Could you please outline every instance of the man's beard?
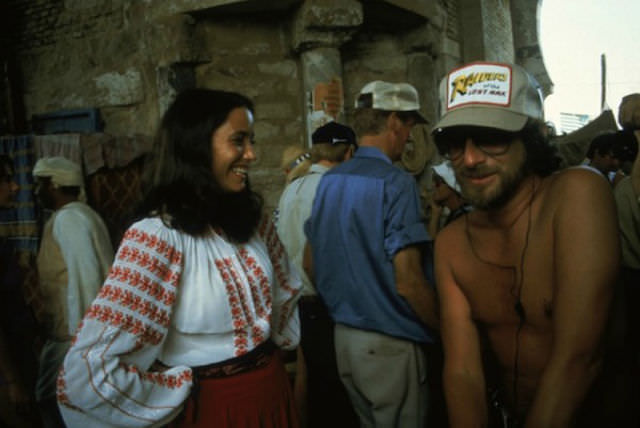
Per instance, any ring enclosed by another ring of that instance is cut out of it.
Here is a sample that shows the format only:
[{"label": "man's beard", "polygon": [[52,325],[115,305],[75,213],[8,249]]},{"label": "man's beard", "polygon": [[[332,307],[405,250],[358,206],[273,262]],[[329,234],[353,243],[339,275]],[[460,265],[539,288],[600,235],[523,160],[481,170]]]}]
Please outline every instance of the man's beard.
[{"label": "man's beard", "polygon": [[[512,197],[522,182],[526,174],[526,159],[522,159],[519,165],[507,170],[499,171],[499,182],[496,187],[492,189],[487,193],[483,187],[479,189],[473,185],[468,185],[464,178],[459,181],[461,188],[463,197],[474,207],[481,210],[493,210],[504,206]],[[492,171],[487,171],[480,169],[465,172],[471,176],[475,175],[480,176]],[[462,174],[466,174],[463,169]]]}]

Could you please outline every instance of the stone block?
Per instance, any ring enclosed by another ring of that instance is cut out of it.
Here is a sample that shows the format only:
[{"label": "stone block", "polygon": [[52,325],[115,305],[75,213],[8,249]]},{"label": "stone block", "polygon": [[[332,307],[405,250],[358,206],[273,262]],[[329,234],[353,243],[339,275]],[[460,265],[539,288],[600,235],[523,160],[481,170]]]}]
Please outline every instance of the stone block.
[{"label": "stone block", "polygon": [[297,65],[295,61],[289,60],[277,62],[271,63],[261,63],[257,64],[258,71],[262,73],[287,78],[292,78],[292,79],[297,77]]},{"label": "stone block", "polygon": [[293,30],[293,49],[297,51],[319,46],[337,47],[349,40],[354,32],[362,25],[364,17],[362,4],[354,0],[306,0],[296,13],[292,26]]},{"label": "stone block", "polygon": [[141,73],[137,70],[133,69],[128,69],[122,72],[107,72],[92,79],[95,85],[96,95],[96,100],[99,105],[114,106],[118,106],[129,105],[141,102],[144,97],[144,90]]},{"label": "stone block", "polygon": [[[268,121],[261,120],[257,119],[254,125],[254,131],[258,142],[275,138],[280,134],[280,127]],[[258,113],[266,108],[263,105],[259,105],[255,107]]]},{"label": "stone block", "polygon": [[144,46],[148,49],[147,53],[159,65],[166,65],[179,62],[203,62],[207,60],[206,55],[202,52],[200,47],[204,45],[195,36],[195,20],[188,15],[174,15],[153,21],[144,26],[142,34]]}]

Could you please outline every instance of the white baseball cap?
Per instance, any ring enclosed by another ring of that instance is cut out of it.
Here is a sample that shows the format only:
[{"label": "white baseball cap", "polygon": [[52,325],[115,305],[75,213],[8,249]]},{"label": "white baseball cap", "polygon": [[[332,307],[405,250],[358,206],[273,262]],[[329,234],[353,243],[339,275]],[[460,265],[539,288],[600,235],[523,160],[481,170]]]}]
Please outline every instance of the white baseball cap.
[{"label": "white baseball cap", "polygon": [[355,108],[370,108],[387,111],[393,111],[412,112],[415,114],[417,123],[428,123],[419,111],[420,107],[418,93],[416,89],[411,85],[407,83],[393,83],[377,80],[368,83],[362,88],[356,100]]},{"label": "white baseball cap", "polygon": [[522,129],[530,118],[544,121],[543,102],[541,88],[538,82],[520,66],[514,64],[485,62],[473,62],[451,71],[442,80],[440,86],[440,119],[434,128],[434,132],[446,128],[456,126],[476,126],[493,128],[511,132],[516,132]]}]

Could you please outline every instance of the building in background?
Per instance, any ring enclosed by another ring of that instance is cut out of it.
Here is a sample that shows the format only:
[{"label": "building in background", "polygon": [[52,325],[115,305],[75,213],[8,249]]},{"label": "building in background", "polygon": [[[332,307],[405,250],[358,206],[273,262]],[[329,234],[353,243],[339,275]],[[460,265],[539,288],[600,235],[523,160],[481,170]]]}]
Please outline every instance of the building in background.
[{"label": "building in background", "polygon": [[557,131],[559,134],[570,133],[584,126],[593,119],[590,115],[586,114],[574,113],[560,112],[560,120],[558,128],[557,126]]},{"label": "building in background", "polygon": [[[143,2],[131,0],[7,0],[0,7],[0,59],[3,79],[0,83],[0,124],[5,124],[0,133],[32,132],[29,123],[36,117],[81,109],[99,112],[102,132],[120,144],[105,147],[106,154],[125,153],[130,142],[136,145],[134,153],[152,136],[161,115],[179,90],[189,87],[224,88],[244,93],[255,101],[258,161],[251,173],[254,187],[264,195],[267,207],[275,207],[284,181],[279,169],[281,151],[290,144],[309,145],[308,137],[319,122],[313,118],[328,116],[348,123],[355,95],[365,82],[373,80],[407,81],[419,89],[424,115],[435,123],[437,108],[437,83],[447,70],[458,64],[480,59],[519,63],[535,76],[548,94],[552,86],[543,63],[538,40],[538,0],[442,0],[424,1],[388,0],[365,1],[349,0],[148,0]],[[420,151],[434,157],[436,150]]]}]

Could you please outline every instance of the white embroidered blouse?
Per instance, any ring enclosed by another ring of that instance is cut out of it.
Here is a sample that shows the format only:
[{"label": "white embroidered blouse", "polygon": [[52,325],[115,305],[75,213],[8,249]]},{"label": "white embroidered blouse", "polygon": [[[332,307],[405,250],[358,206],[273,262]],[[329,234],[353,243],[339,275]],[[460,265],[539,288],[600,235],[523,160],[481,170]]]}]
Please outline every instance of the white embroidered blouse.
[{"label": "white embroidered blouse", "polygon": [[[292,349],[299,343],[299,322],[296,303],[301,287],[300,281],[289,268],[287,256],[270,220],[263,220],[256,235],[246,244],[232,244],[223,235],[213,232],[208,237],[194,237],[167,227],[159,218],[148,218],[133,224],[125,234],[108,277],[95,300],[85,315],[63,364],[58,380],[58,400],[65,422],[70,426],[113,427],[159,426],[167,423],[178,414],[191,389],[192,379],[190,366],[206,365],[243,355],[270,338],[281,348]],[[148,369],[156,359],[173,368],[163,372],[152,372]]]}]

